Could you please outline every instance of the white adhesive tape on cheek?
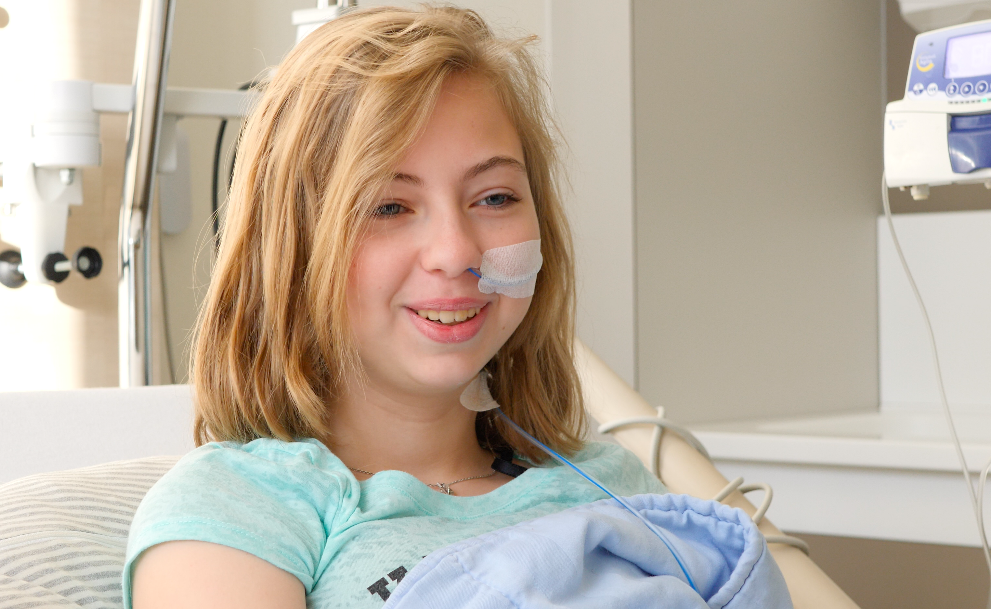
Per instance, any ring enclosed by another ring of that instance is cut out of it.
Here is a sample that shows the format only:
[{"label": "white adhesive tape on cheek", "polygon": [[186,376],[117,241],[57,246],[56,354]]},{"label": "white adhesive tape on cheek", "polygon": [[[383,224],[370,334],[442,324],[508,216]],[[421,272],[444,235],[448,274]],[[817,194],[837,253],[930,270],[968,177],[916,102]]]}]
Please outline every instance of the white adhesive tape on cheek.
[{"label": "white adhesive tape on cheek", "polygon": [[492,397],[488,387],[488,373],[483,370],[469,384],[460,396],[460,401],[463,406],[468,409],[477,412],[482,412],[494,409],[500,406]]},{"label": "white adhesive tape on cheek", "polygon": [[483,294],[498,293],[513,298],[525,298],[533,295],[535,288],[537,274],[541,268],[543,260],[540,251],[540,239],[487,250],[483,254],[480,269],[479,289]]}]

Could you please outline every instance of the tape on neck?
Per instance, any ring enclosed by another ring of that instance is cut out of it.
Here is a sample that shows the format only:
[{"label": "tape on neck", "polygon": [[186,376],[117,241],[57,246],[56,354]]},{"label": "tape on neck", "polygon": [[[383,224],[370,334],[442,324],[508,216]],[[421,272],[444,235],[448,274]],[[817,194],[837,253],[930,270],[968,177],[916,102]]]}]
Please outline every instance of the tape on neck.
[{"label": "tape on neck", "polygon": [[540,251],[540,240],[539,239],[487,250],[483,252],[481,265],[478,272],[472,271],[479,279],[478,289],[484,294],[498,293],[513,298],[525,298],[533,295],[537,276],[543,261]]},{"label": "tape on neck", "polygon": [[460,397],[460,401],[463,406],[468,409],[477,412],[482,412],[498,408],[499,404],[492,398],[488,385],[488,375],[487,371],[483,370],[471,382],[462,393]]}]

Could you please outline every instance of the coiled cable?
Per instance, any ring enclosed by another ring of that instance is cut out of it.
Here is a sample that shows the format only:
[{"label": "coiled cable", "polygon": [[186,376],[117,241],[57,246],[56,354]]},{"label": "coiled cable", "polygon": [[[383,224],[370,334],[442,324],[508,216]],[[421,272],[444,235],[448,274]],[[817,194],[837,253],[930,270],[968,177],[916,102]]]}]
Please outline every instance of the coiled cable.
[{"label": "coiled cable", "polygon": [[[597,430],[601,434],[611,433],[625,427],[637,425],[652,425],[654,429],[652,440],[650,469],[654,475],[660,478],[660,450],[663,431],[667,430],[679,436],[711,462],[711,458],[704,446],[689,430],[668,420],[663,417],[663,407],[657,407],[659,417],[637,417],[621,419],[600,425]],[[743,477],[738,477],[729,483],[713,497],[714,501],[722,502],[735,491],[746,493],[758,490],[765,491],[763,500],[752,517],[754,524],[759,525],[767,511],[773,498],[773,490],[768,483],[753,483],[745,485]],[[766,542],[788,545],[797,548],[807,555],[811,552],[807,543],[799,538],[788,535],[765,535]]]}]

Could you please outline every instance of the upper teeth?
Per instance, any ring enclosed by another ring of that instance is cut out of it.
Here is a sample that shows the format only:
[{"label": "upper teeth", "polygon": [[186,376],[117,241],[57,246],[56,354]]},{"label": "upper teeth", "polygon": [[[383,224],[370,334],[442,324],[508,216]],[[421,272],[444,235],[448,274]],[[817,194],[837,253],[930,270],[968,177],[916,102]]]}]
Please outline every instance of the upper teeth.
[{"label": "upper teeth", "polygon": [[482,307],[477,307],[464,310],[447,311],[427,310],[418,310],[417,313],[421,317],[447,324],[462,322],[477,315]]}]

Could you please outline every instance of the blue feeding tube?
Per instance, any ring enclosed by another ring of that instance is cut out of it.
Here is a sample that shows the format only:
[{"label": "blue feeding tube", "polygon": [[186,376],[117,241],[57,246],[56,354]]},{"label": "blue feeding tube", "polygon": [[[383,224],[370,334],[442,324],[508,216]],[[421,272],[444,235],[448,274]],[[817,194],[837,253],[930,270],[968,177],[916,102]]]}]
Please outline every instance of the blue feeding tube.
[{"label": "blue feeding tube", "polygon": [[700,594],[682,559],[663,531],[651,522],[622,498],[614,494],[602,484],[564,457],[540,441],[524,430],[508,417],[500,408],[495,408],[497,414],[516,431],[562,464],[572,469],[617,502],[641,521],[657,536],[668,549],[676,561],[688,583],[695,592]]},{"label": "blue feeding tube", "polygon": [[479,272],[474,269],[469,267],[467,270],[476,277],[487,282],[488,284],[497,288],[502,287],[515,287],[522,284],[527,280],[532,279],[532,277],[525,277],[523,281],[511,281],[507,282],[503,281],[499,281],[490,277],[483,277]]}]

